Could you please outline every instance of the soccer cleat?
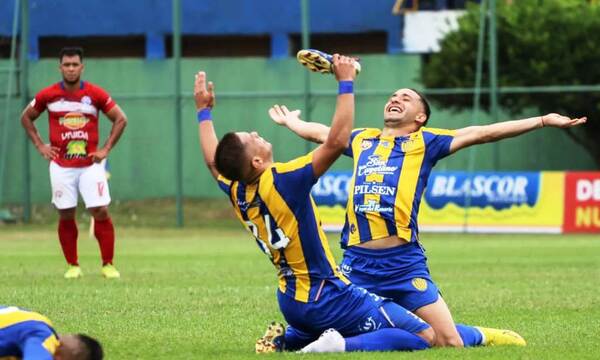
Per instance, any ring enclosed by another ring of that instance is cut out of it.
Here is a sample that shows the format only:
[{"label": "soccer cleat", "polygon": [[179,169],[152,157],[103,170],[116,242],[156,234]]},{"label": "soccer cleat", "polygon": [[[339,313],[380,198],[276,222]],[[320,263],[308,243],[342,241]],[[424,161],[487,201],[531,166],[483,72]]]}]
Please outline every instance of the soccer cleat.
[{"label": "soccer cleat", "polygon": [[476,327],[483,335],[484,339],[483,341],[483,345],[488,346],[511,345],[522,346],[526,346],[526,342],[522,336],[515,332],[510,330],[496,329],[492,328]]},{"label": "soccer cleat", "polygon": [[83,273],[81,269],[78,265],[69,265],[68,270],[65,272],[64,277],[66,279],[74,279],[79,278],[83,276]]},{"label": "soccer cleat", "polygon": [[284,340],[285,328],[283,324],[276,322],[272,322],[267,328],[263,337],[259,338],[256,342],[255,347],[255,353],[265,353],[280,352],[284,350]]},{"label": "soccer cleat", "polygon": [[[318,50],[312,49],[306,49],[298,51],[297,55],[297,59],[301,64],[309,69],[314,72],[327,73],[333,73],[333,56]],[[360,73],[361,69],[361,65],[358,61],[354,61],[354,65],[356,70],[356,74]]]},{"label": "soccer cleat", "polygon": [[301,353],[321,353],[344,352],[345,350],[345,340],[341,334],[337,330],[333,329],[328,329],[316,340],[306,346],[299,351]]},{"label": "soccer cleat", "polygon": [[111,264],[107,264],[102,267],[101,271],[103,276],[108,279],[113,279],[120,278],[120,274],[118,270]]}]

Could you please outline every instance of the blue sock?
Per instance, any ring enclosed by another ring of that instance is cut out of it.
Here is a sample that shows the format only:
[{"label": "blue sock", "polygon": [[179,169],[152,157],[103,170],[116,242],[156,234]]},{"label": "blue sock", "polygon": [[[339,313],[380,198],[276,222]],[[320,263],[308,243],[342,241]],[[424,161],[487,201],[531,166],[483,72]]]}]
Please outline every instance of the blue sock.
[{"label": "blue sock", "polygon": [[469,347],[478,346],[482,345],[483,336],[479,330],[472,326],[465,325],[461,324],[456,324],[456,328],[463,341],[465,347]]},{"label": "blue sock", "polygon": [[284,347],[285,351],[294,351],[299,350],[310,343],[318,338],[318,335],[312,338],[305,335],[301,335],[297,330],[290,326],[288,326],[284,335]]},{"label": "blue sock", "polygon": [[418,336],[404,330],[396,328],[386,328],[375,331],[359,335],[352,337],[346,338],[346,352],[357,351],[399,351],[422,350],[431,347],[425,340]]}]

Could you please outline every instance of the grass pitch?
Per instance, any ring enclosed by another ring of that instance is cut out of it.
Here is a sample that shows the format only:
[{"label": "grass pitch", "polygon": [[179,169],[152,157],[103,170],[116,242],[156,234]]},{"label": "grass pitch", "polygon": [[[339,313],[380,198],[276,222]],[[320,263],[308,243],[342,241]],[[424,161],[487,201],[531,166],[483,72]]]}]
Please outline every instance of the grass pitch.
[{"label": "grass pitch", "polygon": [[[38,311],[50,317],[59,332],[84,332],[99,338],[104,345],[107,359],[255,359],[254,342],[271,320],[283,320],[278,310],[275,296],[276,279],[273,267],[245,232],[235,229],[205,229],[167,230],[144,228],[124,228],[117,225],[116,265],[122,274],[122,279],[110,282],[100,277],[99,251],[94,240],[88,238],[85,229],[80,229],[80,262],[85,275],[81,280],[67,281],[61,277],[65,269],[54,227],[0,226],[0,304],[17,305]],[[594,359],[600,356],[600,236],[495,235],[458,235],[424,234],[423,239],[434,279],[441,288],[457,322],[512,329],[523,335],[529,343],[526,348],[510,347],[459,349],[438,349],[412,353],[364,353],[321,355],[273,354],[267,358],[406,359],[503,359],[512,358],[535,359]],[[330,241],[338,262],[341,258],[335,235],[330,235]]]}]

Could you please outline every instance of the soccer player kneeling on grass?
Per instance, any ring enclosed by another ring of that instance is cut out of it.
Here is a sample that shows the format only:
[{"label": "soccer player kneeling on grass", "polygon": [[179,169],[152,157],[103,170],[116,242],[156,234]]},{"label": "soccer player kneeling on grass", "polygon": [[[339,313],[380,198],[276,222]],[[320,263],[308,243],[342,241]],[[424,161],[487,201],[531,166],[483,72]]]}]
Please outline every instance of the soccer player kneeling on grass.
[{"label": "soccer player kneeling on grass", "polygon": [[98,341],[86,335],[80,334],[58,335],[54,329],[50,320],[41,314],[21,309],[17,307],[0,307],[0,359],[71,360],[103,360],[103,349]]},{"label": "soccer player kneeling on grass", "polygon": [[[430,107],[425,97],[413,89],[403,88],[392,93],[383,108],[383,128],[362,128],[353,130],[344,153],[355,161],[347,208],[346,223],[342,232],[341,243],[345,251],[341,267],[345,275],[355,284],[375,294],[393,299],[398,304],[412,311],[431,326],[435,332],[435,346],[525,345],[525,340],[513,331],[455,324],[450,311],[432,278],[429,271],[424,250],[421,245],[417,220],[420,202],[432,169],[438,161],[460,150],[473,145],[492,142],[516,136],[544,127],[570,128],[584,124],[588,118],[571,118],[552,113],[547,115],[480,126],[472,126],[455,130],[426,128],[430,115]],[[273,121],[288,128],[302,138],[319,143],[324,143],[333,129],[316,122],[305,122],[299,118],[300,111],[290,111],[284,106],[275,105],[269,112]],[[313,50],[304,50],[298,54],[303,65],[309,64],[312,70],[326,73],[330,72],[329,55]]]},{"label": "soccer player kneeling on grass", "polygon": [[356,76],[352,58],[334,55],[335,75],[340,87],[330,132],[326,141],[311,153],[285,163],[274,163],[271,144],[254,132],[227,133],[218,143],[212,123],[211,109],[214,102],[213,84],[206,85],[206,74],[200,71],[196,76],[194,96],[198,112],[200,142],[207,166],[221,188],[230,198],[236,214],[243,225],[253,236],[260,250],[266,254],[277,269],[279,280],[277,295],[280,309],[289,325],[285,330],[281,324],[271,325],[264,337],[256,343],[256,352],[263,352],[300,349],[304,352],[382,351],[391,350],[417,350],[429,348],[433,340],[433,332],[430,326],[409,311],[387,299],[377,296],[351,284],[337,267],[320,224],[320,218],[310,193],[312,186],[340,155],[348,143],[354,116],[353,80]]}]

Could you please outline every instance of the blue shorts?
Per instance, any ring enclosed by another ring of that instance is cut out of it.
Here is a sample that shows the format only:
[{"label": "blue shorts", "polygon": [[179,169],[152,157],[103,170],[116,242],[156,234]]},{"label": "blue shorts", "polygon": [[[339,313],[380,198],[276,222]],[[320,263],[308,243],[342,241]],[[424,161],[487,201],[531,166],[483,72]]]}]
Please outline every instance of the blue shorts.
[{"label": "blue shorts", "polygon": [[367,249],[354,246],[346,250],[340,267],[342,272],[349,278],[352,283],[378,295],[391,299],[396,303],[411,311],[415,311],[423,306],[436,302],[439,297],[439,289],[432,280],[428,269],[425,254],[419,243],[412,242],[405,245],[392,248],[379,250]]},{"label": "blue shorts", "polygon": [[304,346],[317,338],[327,329],[333,328],[340,332],[345,338],[384,328],[399,328],[412,333],[418,333],[431,327],[414,314],[388,299],[372,294],[361,288],[353,285],[344,285],[326,280],[318,300],[306,303],[298,302],[291,297],[278,291],[278,299],[280,308],[289,325],[285,336],[287,348],[291,350]]}]

